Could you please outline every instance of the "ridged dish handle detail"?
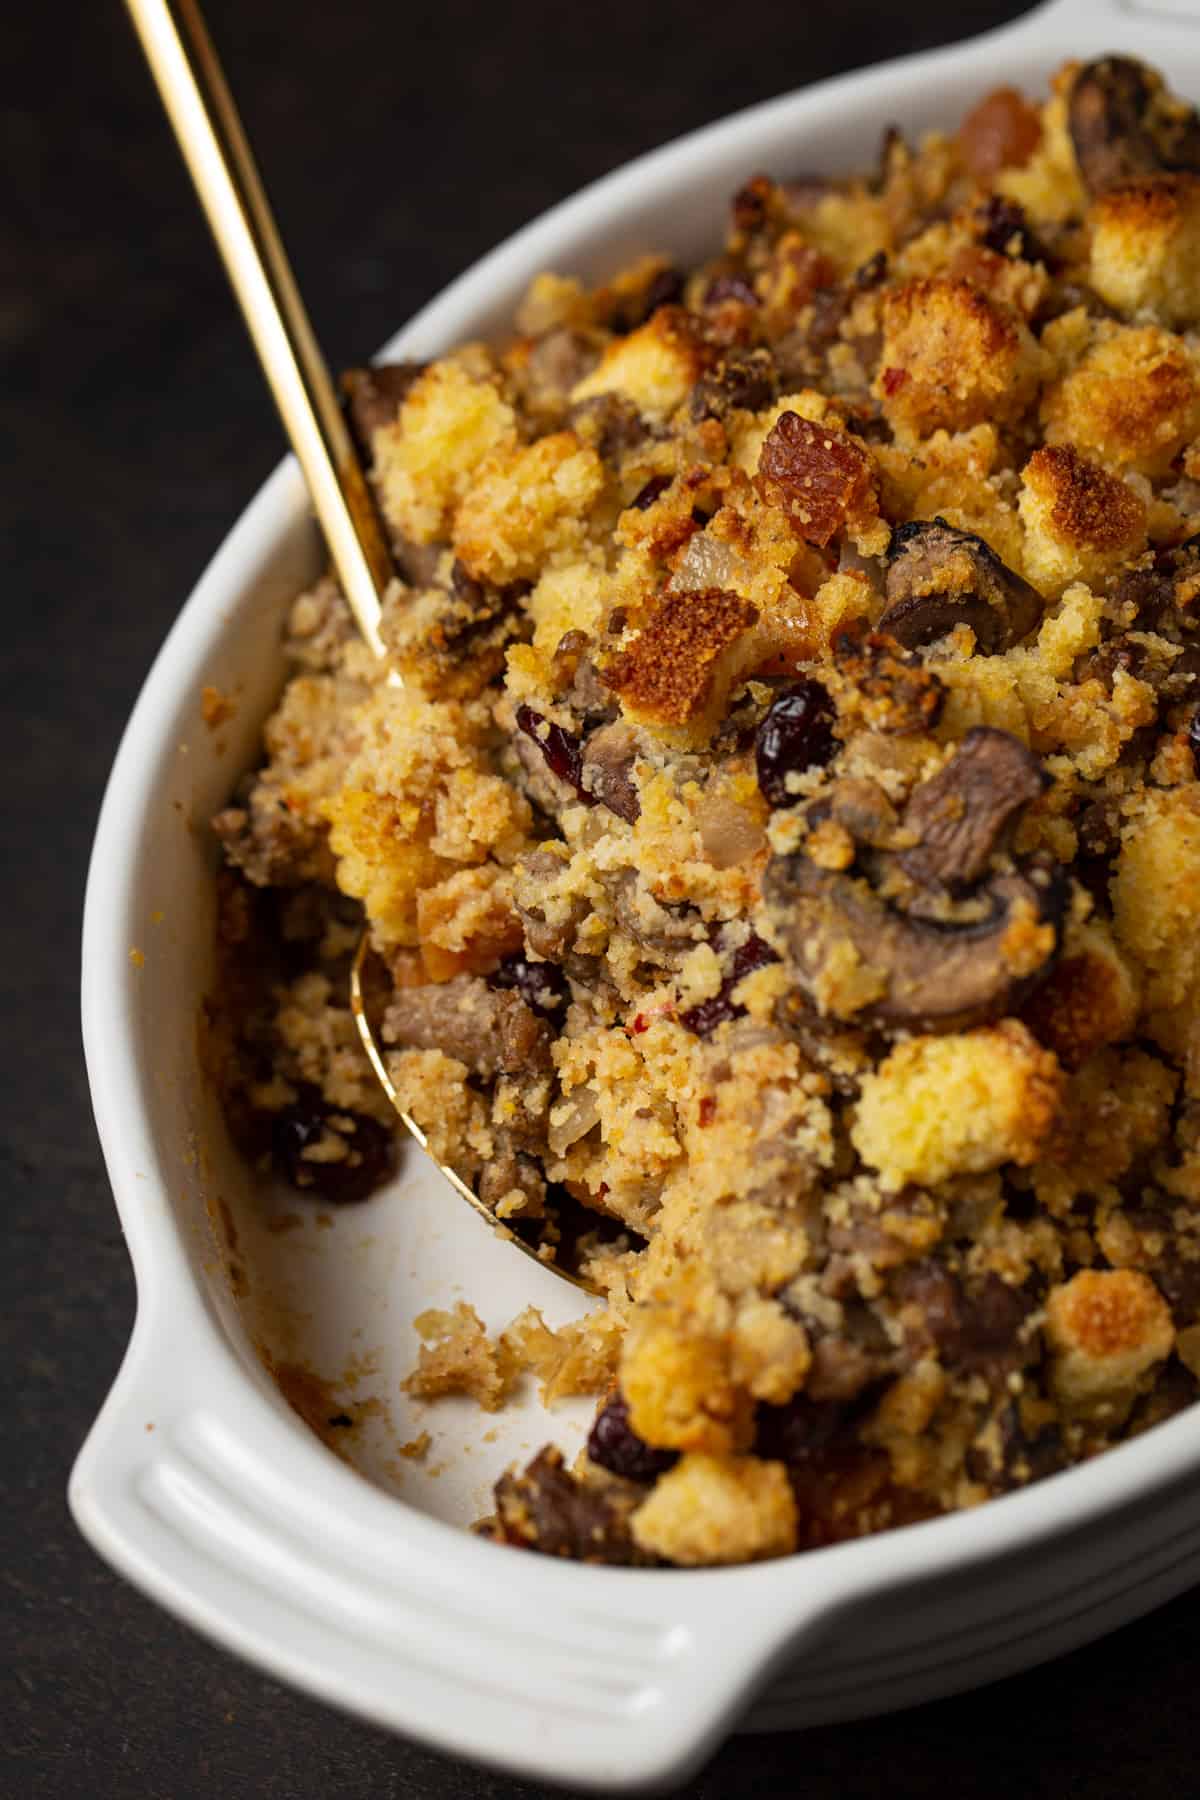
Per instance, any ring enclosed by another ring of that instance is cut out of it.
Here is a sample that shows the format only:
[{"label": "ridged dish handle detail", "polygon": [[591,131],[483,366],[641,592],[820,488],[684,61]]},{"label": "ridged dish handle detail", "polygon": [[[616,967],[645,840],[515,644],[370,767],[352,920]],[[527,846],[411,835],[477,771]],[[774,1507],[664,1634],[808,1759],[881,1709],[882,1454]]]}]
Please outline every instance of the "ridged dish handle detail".
[{"label": "ridged dish handle detail", "polygon": [[302,1493],[279,1475],[294,1459],[299,1421],[250,1385],[229,1348],[224,1380],[214,1381],[210,1362],[202,1394],[189,1394],[185,1360],[140,1328],[112,1395],[80,1456],[71,1485],[71,1505],[81,1528],[105,1558],[199,1630],[288,1679],[378,1723],[467,1755],[613,1793],[678,1781],[722,1738],[788,1648],[812,1639],[832,1596],[818,1587],[802,1617],[781,1625],[769,1601],[770,1570],[737,1572],[763,1576],[763,1604],[747,1606],[732,1626],[713,1586],[723,1572],[621,1572],[622,1597],[613,1594],[612,1574],[502,1550],[422,1518],[395,1519],[397,1504],[329,1456]]}]

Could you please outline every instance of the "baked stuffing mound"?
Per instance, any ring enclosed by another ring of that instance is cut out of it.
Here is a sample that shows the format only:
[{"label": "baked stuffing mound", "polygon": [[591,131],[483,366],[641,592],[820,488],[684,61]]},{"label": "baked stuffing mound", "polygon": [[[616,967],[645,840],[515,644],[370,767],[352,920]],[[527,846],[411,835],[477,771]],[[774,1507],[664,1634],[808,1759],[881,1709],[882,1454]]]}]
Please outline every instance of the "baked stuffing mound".
[{"label": "baked stuffing mound", "polygon": [[1119,56],[1061,70],[1043,106],[1002,89],[916,149],[889,130],[876,170],[861,179],[752,179],[735,197],[724,252],[690,272],[649,256],[596,290],[551,274],[533,282],[506,347],[469,344],[431,363],[354,371],[345,390],[396,554],[385,636],[404,690],[384,682],[330,578],[295,601],[286,639],[293,674],[265,733],[265,760],[221,815],[223,992],[211,1039],[232,1125],[247,1148],[325,1198],[359,1198],[388,1173],[394,1119],[358,1049],[347,1002],[347,959],[365,917],[374,949],[374,1002],[401,1102],[500,1220],[551,1255],[569,1241],[606,1303],[557,1333],[530,1311],[493,1339],[469,1306],[425,1317],[412,1394],[468,1393],[492,1408],[531,1370],[547,1395],[601,1394],[586,1454],[570,1469],[553,1448],[499,1481],[491,1536],[555,1555],[620,1563],[714,1564],[774,1556],[970,1505],[1093,1455],[1189,1404],[1200,1374],[1200,288],[1200,119],[1150,70]]}]

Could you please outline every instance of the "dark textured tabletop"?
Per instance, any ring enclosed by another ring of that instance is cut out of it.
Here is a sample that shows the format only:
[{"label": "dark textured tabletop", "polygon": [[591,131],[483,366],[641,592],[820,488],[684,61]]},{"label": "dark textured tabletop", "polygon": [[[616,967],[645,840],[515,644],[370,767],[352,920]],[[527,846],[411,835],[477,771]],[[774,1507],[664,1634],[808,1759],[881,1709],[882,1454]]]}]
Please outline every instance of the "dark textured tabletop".
[{"label": "dark textured tabletop", "polygon": [[[69,1467],[117,1367],[133,1320],[134,1286],[90,1119],[77,1024],[78,933],[89,837],[122,723],[169,622],[233,519],[281,454],[281,435],[123,13],[116,0],[64,0],[6,9],[3,29],[4,165],[0,229],[5,647],[0,659],[6,751],[3,1007],[0,1160],[5,1226],[0,1272],[0,1363],[6,1387],[0,1514],[0,1796],[191,1797],[517,1799],[549,1791],[464,1766],[336,1715],[203,1642],[108,1572],[75,1532],[64,1501]],[[856,64],[976,31],[1023,10],[1013,3],[768,0],[739,9],[702,8],[695,0],[620,0],[605,6],[444,0],[419,8],[370,0],[306,6],[293,0],[212,0],[209,10],[321,338],[334,364],[360,359],[477,255],[548,205],[629,157],[725,112]],[[1200,1604],[1187,1596],[1096,1646],[983,1692],[867,1724],[729,1743],[687,1791],[701,1800],[755,1793],[835,1796],[1148,1796],[1196,1792],[1193,1720],[1200,1653]]]}]

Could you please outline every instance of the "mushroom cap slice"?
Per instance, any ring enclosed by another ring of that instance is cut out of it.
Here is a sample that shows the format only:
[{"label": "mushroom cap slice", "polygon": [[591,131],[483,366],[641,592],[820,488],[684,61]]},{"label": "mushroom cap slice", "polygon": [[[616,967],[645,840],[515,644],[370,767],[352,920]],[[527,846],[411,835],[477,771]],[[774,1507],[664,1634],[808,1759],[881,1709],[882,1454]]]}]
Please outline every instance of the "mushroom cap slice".
[{"label": "mushroom cap slice", "polygon": [[904,914],[884,901],[862,877],[824,870],[799,851],[771,860],[764,877],[764,897],[778,937],[797,976],[796,1005],[814,1004],[821,1013],[884,1029],[941,1033],[966,1029],[1012,1013],[1049,972],[1057,955],[1069,884],[1054,866],[1033,865],[1020,872],[995,876],[977,890],[968,922],[943,922]]},{"label": "mushroom cap slice", "polygon": [[1074,79],[1068,103],[1068,127],[1082,180],[1093,195],[1119,183],[1157,172],[1176,170],[1200,171],[1200,119],[1194,109],[1168,96],[1154,73],[1134,58],[1107,55],[1082,65]]},{"label": "mushroom cap slice", "polygon": [[899,859],[907,875],[922,886],[959,891],[978,882],[1019,814],[1051,784],[1038,758],[1012,734],[990,727],[975,727],[966,734],[956,752],[938,773],[922,783],[912,792],[903,815],[903,829],[917,834],[916,846],[901,853]]},{"label": "mushroom cap slice", "polygon": [[1007,566],[980,536],[950,526],[940,515],[930,520],[913,520],[894,530],[889,548],[885,592],[887,606],[876,627],[911,651],[934,641],[962,622],[969,625],[983,654],[1001,653],[1025,637],[1041,620],[1044,601],[1032,586]]}]

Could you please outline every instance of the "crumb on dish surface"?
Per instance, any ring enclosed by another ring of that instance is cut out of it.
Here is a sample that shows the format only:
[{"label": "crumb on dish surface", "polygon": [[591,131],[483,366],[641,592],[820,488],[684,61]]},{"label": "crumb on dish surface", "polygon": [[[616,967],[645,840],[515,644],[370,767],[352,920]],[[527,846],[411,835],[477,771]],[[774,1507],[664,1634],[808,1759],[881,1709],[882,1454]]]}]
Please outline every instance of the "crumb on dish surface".
[{"label": "crumb on dish surface", "polygon": [[365,926],[372,1002],[400,1103],[499,1221],[550,1256],[568,1247],[604,1298],[585,1319],[554,1331],[533,1309],[491,1334],[468,1302],[420,1316],[411,1396],[467,1395],[487,1412],[532,1375],[544,1397],[599,1395],[588,1447],[572,1468],[552,1446],[500,1479],[486,1533],[502,1543],[585,1561],[700,1566],[770,1558],[973,1505],[1087,1458],[1161,1421],[1196,1398],[1200,1352],[1200,120],[1149,68],[1114,56],[1060,70],[1044,103],[1003,88],[915,147],[891,132],[869,176],[749,180],[734,198],[724,248],[690,271],[649,255],[593,290],[553,273],[535,280],[503,345],[466,344],[431,362],[352,371],[345,392],[397,562],[383,620],[394,686],[360,642],[331,576],[295,599],[286,630],[289,684],[264,730],[263,757],[218,816],[220,984],[210,1004],[205,1053],[239,1145],[321,1203],[364,1200],[391,1172],[396,1120],[359,1048],[348,1001],[348,963]]}]

